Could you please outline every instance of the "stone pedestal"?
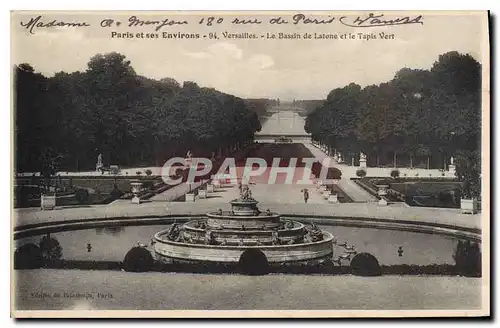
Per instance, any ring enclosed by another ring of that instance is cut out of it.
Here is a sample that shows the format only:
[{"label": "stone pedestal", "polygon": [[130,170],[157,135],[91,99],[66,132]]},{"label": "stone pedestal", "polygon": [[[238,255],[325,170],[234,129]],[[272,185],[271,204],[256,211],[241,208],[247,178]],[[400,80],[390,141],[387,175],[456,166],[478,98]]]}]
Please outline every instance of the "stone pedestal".
[{"label": "stone pedestal", "polygon": [[466,214],[473,214],[477,213],[478,209],[478,203],[476,199],[461,199],[461,213]]},{"label": "stone pedestal", "polygon": [[201,199],[205,199],[207,196],[207,190],[202,189],[198,191],[198,197]]},{"label": "stone pedestal", "polygon": [[330,196],[329,194],[328,202],[334,204],[335,204],[339,203],[338,199],[338,195],[336,194],[331,194]]},{"label": "stone pedestal", "polygon": [[455,164],[449,164],[448,168],[448,172],[451,174],[455,175],[456,171],[456,167]]},{"label": "stone pedestal", "polygon": [[214,185],[212,184],[207,184],[207,193],[213,193],[214,191]]},{"label": "stone pedestal", "polygon": [[140,204],[140,202],[141,202],[139,197],[135,196],[132,198],[132,203],[135,204]]},{"label": "stone pedestal", "polygon": [[185,196],[185,202],[195,202],[195,194],[193,193],[187,193]]},{"label": "stone pedestal", "polygon": [[41,198],[41,209],[44,210],[51,210],[55,208],[56,204],[56,196],[55,194],[51,196],[43,195],[42,193]]}]

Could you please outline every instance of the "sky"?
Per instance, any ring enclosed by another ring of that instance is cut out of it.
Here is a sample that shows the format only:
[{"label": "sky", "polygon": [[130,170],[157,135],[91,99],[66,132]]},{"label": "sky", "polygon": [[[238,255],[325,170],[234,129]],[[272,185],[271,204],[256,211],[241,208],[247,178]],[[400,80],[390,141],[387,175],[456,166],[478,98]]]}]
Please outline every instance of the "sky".
[{"label": "sky", "polygon": [[[43,13],[25,12],[12,15],[11,23],[12,29],[12,64],[30,63],[36,71],[48,76],[60,71],[72,72],[86,70],[89,59],[97,53],[119,52],[126,56],[138,74],[157,79],[171,77],[180,82],[192,80],[201,86],[210,87],[245,98],[322,99],[334,88],[341,87],[353,82],[363,86],[389,81],[399,69],[406,67],[410,68],[429,69],[441,53],[452,51],[470,54],[481,63],[488,52],[485,41],[487,33],[485,15],[466,13],[447,13],[409,12],[412,17],[422,15],[423,24],[418,24],[364,28],[344,26],[337,21],[340,16],[345,15],[352,20],[357,16],[365,17],[368,12],[346,13],[304,13],[308,18],[336,18],[332,24],[317,25],[305,24],[271,25],[268,20],[277,15],[289,20],[296,12],[263,15],[259,13],[222,14],[212,13],[215,17],[223,17],[225,22],[208,27],[197,24],[204,15],[196,14],[190,16],[180,13],[149,13],[145,12],[127,13]],[[161,28],[158,39],[122,38],[111,38],[111,31],[122,33],[155,32],[153,26],[129,27],[127,22],[133,15],[142,20],[162,20],[166,18],[182,21],[187,20],[189,24]],[[300,39],[288,39],[274,40],[259,37],[268,34],[284,33],[337,34],[352,33],[357,35],[353,40]],[[34,35],[20,23],[25,24],[40,14],[42,22],[47,23],[53,20],[69,22],[86,22],[92,26],[79,28],[65,27],[33,28]],[[197,33],[202,35],[216,32],[218,39],[201,38],[197,40],[162,39],[162,32],[173,33]],[[229,22],[236,17],[243,18],[257,18],[263,22],[259,25],[235,26]],[[259,39],[226,39],[222,32],[237,33],[255,33]],[[100,28],[100,22],[106,18],[124,22],[118,27]],[[358,33],[373,33],[378,39],[370,40],[360,39]],[[393,39],[379,39],[380,32],[395,35]],[[392,18],[409,15],[400,13],[385,13],[387,18]]]}]

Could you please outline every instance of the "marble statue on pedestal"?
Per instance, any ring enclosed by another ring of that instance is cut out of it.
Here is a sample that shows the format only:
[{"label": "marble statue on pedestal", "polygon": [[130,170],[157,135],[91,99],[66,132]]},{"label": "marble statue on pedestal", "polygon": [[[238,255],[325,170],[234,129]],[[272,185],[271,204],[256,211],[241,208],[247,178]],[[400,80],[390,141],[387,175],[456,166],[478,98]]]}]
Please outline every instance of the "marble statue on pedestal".
[{"label": "marble statue on pedestal", "polygon": [[103,167],[102,156],[102,154],[99,154],[97,158],[96,169],[96,171],[100,171]]},{"label": "marble statue on pedestal", "polygon": [[360,167],[366,167],[367,165],[366,166],[367,161],[367,157],[365,153],[361,152],[360,155]]}]

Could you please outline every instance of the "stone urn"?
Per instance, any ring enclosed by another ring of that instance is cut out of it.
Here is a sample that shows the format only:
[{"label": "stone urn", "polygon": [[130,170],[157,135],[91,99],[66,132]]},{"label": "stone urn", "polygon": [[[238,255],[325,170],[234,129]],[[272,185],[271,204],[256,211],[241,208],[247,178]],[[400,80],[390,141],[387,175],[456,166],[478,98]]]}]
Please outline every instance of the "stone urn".
[{"label": "stone urn", "polygon": [[389,185],[376,185],[378,189],[378,194],[380,197],[380,199],[378,203],[379,205],[384,206],[388,205],[388,203],[386,199],[387,193],[387,191],[389,187]]},{"label": "stone urn", "polygon": [[466,214],[476,214],[478,210],[478,203],[477,199],[461,199],[460,205],[461,207],[461,213]]},{"label": "stone urn", "polygon": [[195,202],[195,194],[193,193],[186,193],[185,196],[185,202]]},{"label": "stone urn", "polygon": [[376,186],[378,189],[378,195],[382,197],[382,196],[386,196],[387,194],[387,190],[389,189],[389,185],[376,185]]},{"label": "stone urn", "polygon": [[322,192],[322,193],[326,191],[327,189],[326,185],[322,185],[324,184],[320,185],[320,189],[319,187],[320,192]]},{"label": "stone urn", "polygon": [[55,209],[56,205],[56,194],[54,193],[53,195],[49,195],[41,194],[41,209],[44,210],[51,210]]},{"label": "stone urn", "polygon": [[140,201],[139,194],[142,190],[142,187],[143,183],[141,182],[131,182],[131,191],[133,195],[132,202],[132,203],[139,204],[140,204]]}]

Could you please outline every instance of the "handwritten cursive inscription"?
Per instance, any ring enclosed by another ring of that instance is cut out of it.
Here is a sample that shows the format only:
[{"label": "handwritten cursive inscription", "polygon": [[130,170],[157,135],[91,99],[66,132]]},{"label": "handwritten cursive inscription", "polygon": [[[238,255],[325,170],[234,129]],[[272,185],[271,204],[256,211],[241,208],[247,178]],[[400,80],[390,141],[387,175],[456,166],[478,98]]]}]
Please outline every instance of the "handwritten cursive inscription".
[{"label": "handwritten cursive inscription", "polygon": [[129,27],[144,26],[153,26],[155,27],[155,31],[160,31],[163,27],[167,26],[178,25],[183,25],[188,24],[188,22],[184,20],[179,21],[171,20],[167,18],[166,18],[162,20],[142,20],[138,18],[135,16],[131,16],[129,19]]},{"label": "handwritten cursive inscription", "polygon": [[36,29],[39,28],[65,27],[88,27],[91,25],[86,22],[67,22],[55,20],[46,23],[42,21],[42,17],[40,14],[39,16],[30,18],[28,22],[25,23],[20,21],[20,25],[24,27],[28,30],[30,34],[35,34]]},{"label": "handwritten cursive inscription", "polygon": [[391,19],[386,19],[384,14],[376,15],[371,13],[366,17],[357,16],[352,22],[350,17],[344,16],[340,18],[340,22],[344,25],[352,27],[374,27],[381,26],[400,25],[415,24],[419,24],[423,25],[423,17],[420,15],[412,18],[408,16]]},{"label": "handwritten cursive inscription", "polygon": [[335,19],[334,17],[328,17],[328,19],[324,19],[310,18],[307,17],[303,14],[297,14],[292,17],[293,22],[294,26],[300,23],[307,24],[316,24],[314,25],[328,24],[332,23]]}]

